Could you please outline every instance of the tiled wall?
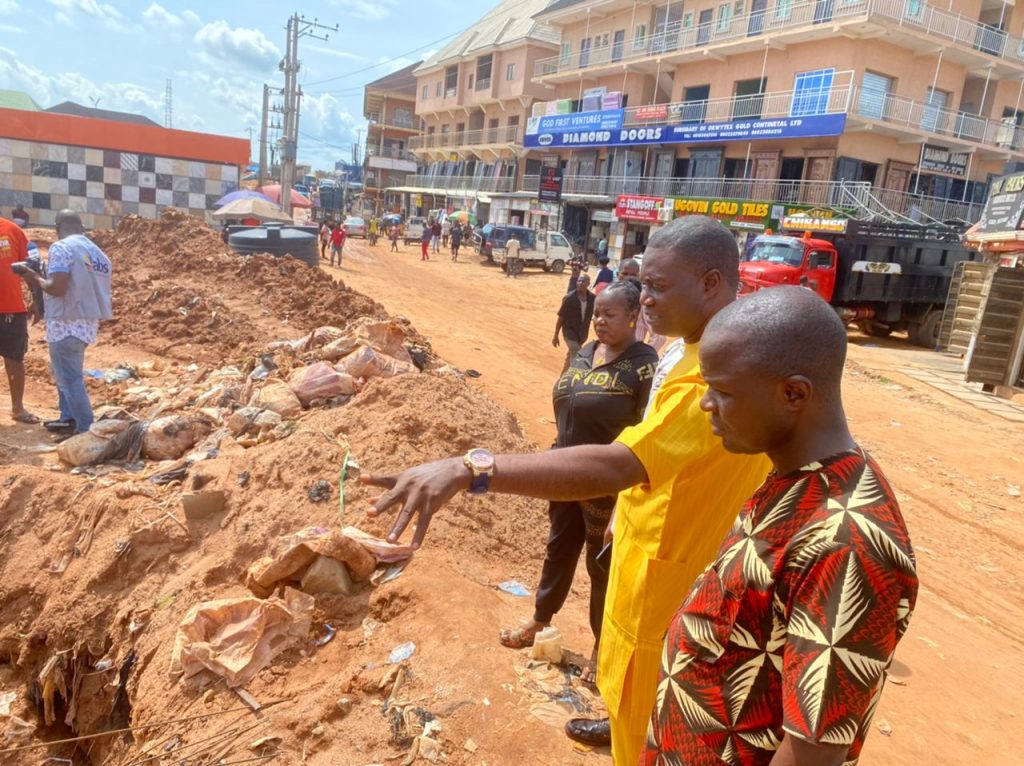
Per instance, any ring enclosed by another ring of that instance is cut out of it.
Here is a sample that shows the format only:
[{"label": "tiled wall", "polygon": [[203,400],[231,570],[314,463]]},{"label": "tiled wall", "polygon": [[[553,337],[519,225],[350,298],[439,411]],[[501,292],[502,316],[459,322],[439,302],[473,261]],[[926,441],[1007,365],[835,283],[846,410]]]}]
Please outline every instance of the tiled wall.
[{"label": "tiled wall", "polygon": [[165,207],[174,207],[208,220],[215,200],[238,187],[238,168],[232,165],[168,158],[151,155],[0,138],[0,215],[9,216],[12,209],[20,203],[28,211],[32,224],[52,225],[57,211],[66,207],[80,211],[87,228],[111,228],[123,215],[134,214],[156,219]]}]

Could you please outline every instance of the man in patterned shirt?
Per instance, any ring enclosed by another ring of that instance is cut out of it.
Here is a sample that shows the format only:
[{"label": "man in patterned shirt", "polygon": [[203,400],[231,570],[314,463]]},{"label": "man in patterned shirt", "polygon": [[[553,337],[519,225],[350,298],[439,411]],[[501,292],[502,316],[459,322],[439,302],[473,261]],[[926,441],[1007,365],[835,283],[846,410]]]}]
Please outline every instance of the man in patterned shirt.
[{"label": "man in patterned shirt", "polygon": [[737,301],[714,317],[705,331],[699,359],[709,389],[701,403],[727,450],[743,454],[766,452],[775,470],[744,507],[714,561],[695,583],[666,635],[658,692],[642,763],[646,766],[846,766],[857,763],[896,645],[907,629],[918,587],[911,544],[893,492],[873,459],[856,445],[847,427],[839,392],[847,344],[845,328],[830,307],[814,293],[797,287],[778,287]]},{"label": "man in patterned shirt", "polygon": [[83,225],[78,213],[72,210],[61,210],[56,217],[56,227],[59,241],[49,247],[48,279],[29,271],[22,274],[26,281],[44,291],[46,331],[46,340],[49,346],[52,371],[58,391],[60,419],[43,424],[51,431],[65,433],[79,433],[89,430],[93,420],[92,408],[84,382],[83,370],[85,349],[96,342],[100,320],[112,319],[111,286],[112,267],[110,261],[100,248],[83,234]]}]

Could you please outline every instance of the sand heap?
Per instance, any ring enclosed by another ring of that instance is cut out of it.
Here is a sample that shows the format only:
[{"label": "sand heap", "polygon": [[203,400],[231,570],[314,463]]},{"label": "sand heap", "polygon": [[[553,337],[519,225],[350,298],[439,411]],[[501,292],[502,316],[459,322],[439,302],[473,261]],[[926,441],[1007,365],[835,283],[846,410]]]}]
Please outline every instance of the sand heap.
[{"label": "sand heap", "polygon": [[[316,595],[309,638],[291,646],[253,679],[241,696],[262,701],[287,700],[256,720],[222,678],[207,672],[186,682],[168,675],[174,635],[189,609],[200,602],[248,595],[243,583],[245,571],[286,537],[303,528],[353,525],[382,536],[390,520],[366,518],[367,501],[379,492],[338,476],[346,454],[366,472],[387,474],[421,461],[456,455],[477,444],[502,452],[531,449],[513,417],[448,369],[371,378],[347,403],[309,409],[293,417],[284,439],[243,445],[224,435],[217,452],[168,483],[151,482],[154,467],[73,475],[49,456],[34,465],[0,465],[0,725],[11,737],[0,741],[0,762],[33,765],[50,756],[84,764],[139,764],[143,755],[162,755],[167,763],[226,763],[277,751],[281,762],[338,763],[381,762],[407,751],[412,740],[402,732],[427,720],[409,704],[402,722],[386,711],[401,682],[422,695],[439,690],[451,668],[421,668],[417,677],[404,665],[382,666],[393,677],[381,680],[381,660],[401,637],[415,636],[424,657],[452,638],[435,628],[456,619],[452,588],[492,588],[508,576],[529,579],[544,548],[544,504],[520,499],[458,497],[434,520],[429,540],[437,549],[418,554],[399,579],[349,595]],[[343,326],[386,315],[374,301],[297,262],[260,256],[239,260],[200,222],[169,212],[157,223],[128,218],[115,232],[96,237],[118,266],[116,298],[120,316],[113,340],[199,365],[167,364],[161,379],[185,387],[188,378],[283,337],[292,338],[329,320]],[[195,474],[215,475],[225,495],[224,507],[206,518],[186,519],[181,494]],[[462,583],[432,579],[432,557],[450,559],[471,579]],[[132,726],[131,735],[96,736],[63,745],[12,753],[3,749],[90,735]],[[448,658],[471,676],[474,656]],[[142,725],[188,717],[174,725],[145,730]],[[452,764],[468,756],[460,751],[446,758]],[[502,574],[481,580],[489,565]],[[339,726],[337,738],[325,733],[324,726]]]}]

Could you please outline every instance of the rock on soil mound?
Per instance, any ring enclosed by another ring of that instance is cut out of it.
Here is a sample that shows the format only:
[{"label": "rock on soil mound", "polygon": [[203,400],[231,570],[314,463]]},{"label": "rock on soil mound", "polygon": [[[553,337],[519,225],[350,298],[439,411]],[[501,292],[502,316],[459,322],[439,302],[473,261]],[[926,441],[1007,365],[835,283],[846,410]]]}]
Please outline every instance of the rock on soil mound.
[{"label": "rock on soil mound", "polygon": [[361,316],[384,316],[383,307],[318,269],[311,269],[295,259],[261,255],[242,257],[230,250],[215,232],[199,220],[169,208],[157,222],[128,215],[113,232],[97,232],[91,236],[113,261],[115,318],[105,333],[106,338],[181,360],[194,361],[231,358],[269,334],[299,335],[323,324],[343,324]]}]

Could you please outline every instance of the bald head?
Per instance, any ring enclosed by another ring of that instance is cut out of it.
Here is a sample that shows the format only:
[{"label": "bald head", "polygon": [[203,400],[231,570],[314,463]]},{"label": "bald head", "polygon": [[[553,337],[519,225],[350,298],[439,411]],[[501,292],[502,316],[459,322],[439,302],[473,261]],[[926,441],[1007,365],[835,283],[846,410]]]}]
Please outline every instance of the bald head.
[{"label": "bald head", "polygon": [[838,395],[846,356],[847,336],[845,327],[833,309],[813,291],[801,287],[783,286],[762,290],[732,303],[717,314],[708,325],[704,337],[705,344],[727,343],[734,346],[745,367],[752,372],[767,374],[781,379],[796,375],[803,376],[810,380],[818,393],[828,396]]},{"label": "bald head", "polygon": [[80,234],[85,230],[82,221],[78,212],[70,209],[63,209],[57,213],[55,221],[58,236],[62,238],[76,234]]},{"label": "bald head", "polygon": [[647,247],[666,249],[685,259],[700,274],[716,269],[735,294],[739,284],[739,250],[733,235],[717,220],[702,215],[688,215],[673,220],[653,234],[648,241]]}]

